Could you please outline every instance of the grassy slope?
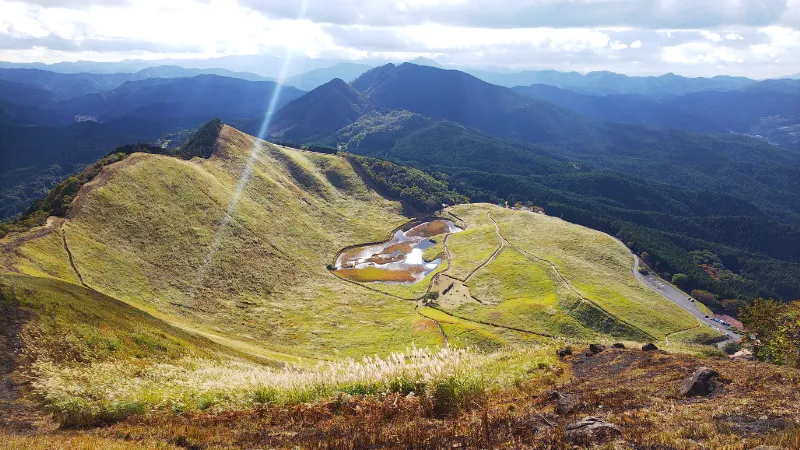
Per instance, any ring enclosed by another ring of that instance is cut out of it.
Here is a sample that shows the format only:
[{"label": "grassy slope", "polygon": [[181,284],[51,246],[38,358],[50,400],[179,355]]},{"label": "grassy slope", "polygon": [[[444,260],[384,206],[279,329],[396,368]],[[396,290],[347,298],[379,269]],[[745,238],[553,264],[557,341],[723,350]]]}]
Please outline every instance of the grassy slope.
[{"label": "grassy slope", "polygon": [[487,304],[482,305],[475,302],[463,303],[455,310],[459,316],[478,318],[483,321],[555,336],[563,336],[573,339],[588,339],[597,334],[568,313],[575,301],[574,294],[560,285],[560,280],[545,267],[531,260],[517,250],[506,246],[493,261],[479,271],[468,284],[471,294]]},{"label": "grassy slope", "polygon": [[[210,160],[196,159],[189,161],[153,155],[135,155],[112,169],[113,177],[100,177],[86,186],[64,229],[78,270],[91,288],[161,314],[165,319],[190,324],[192,328],[285,353],[314,357],[331,357],[401,350],[411,345],[424,346],[441,344],[438,333],[418,324],[426,320],[413,313],[413,305],[341,281],[324,268],[342,247],[382,238],[404,221],[399,203],[387,201],[368,189],[343,158],[279,148],[259,142],[251,173],[228,226],[216,237],[254,142],[252,138],[226,126],[217,153]],[[57,239],[49,237],[24,243],[15,253],[17,268],[38,267],[40,272],[24,269],[29,273],[71,277],[62,264],[56,268],[41,267],[33,248],[49,247],[51,254],[64,253]]]},{"label": "grassy slope", "polygon": [[[441,345],[442,337],[431,321],[413,312],[414,304],[395,298],[414,299],[423,296],[434,273],[421,283],[410,285],[363,283],[364,287],[337,278],[324,268],[344,246],[386,239],[392,229],[406,221],[398,203],[386,200],[369,189],[343,158],[288,149],[267,144],[225,126],[213,158],[187,161],[164,156],[138,154],[110,167],[82,190],[64,227],[53,221],[51,233],[23,243],[7,256],[15,269],[29,275],[55,277],[74,283],[79,281],[66,256],[61,233],[65,233],[76,267],[89,287],[138,307],[167,322],[243,352],[282,360],[288,355],[325,359],[401,350],[410,345]],[[437,271],[463,280],[480,267],[467,283],[473,296],[485,303],[465,302],[448,310],[456,316],[440,323],[454,345],[474,345],[485,348],[520,340],[506,339],[509,329],[469,324],[466,319],[579,340],[609,335],[636,339],[642,337],[582,303],[572,287],[616,317],[622,318],[657,339],[697,326],[695,320],[637,283],[630,273],[630,255],[605,235],[551,218],[479,204],[455,207],[452,214],[467,229],[448,238],[449,259]],[[224,219],[253,147],[258,149],[231,219]],[[490,208],[505,238],[511,242],[490,263],[482,266],[501,245],[489,212]],[[548,259],[558,266],[560,274],[533,255]]]},{"label": "grassy slope", "polygon": [[[454,207],[451,212],[467,229],[448,238],[447,248],[450,259],[449,266],[443,264],[438,271],[451,278],[466,280],[471,296],[481,301],[464,301],[450,302],[445,298],[439,302],[441,311],[429,308],[420,309],[425,316],[437,320],[453,346],[465,345],[488,349],[520,341],[504,337],[514,329],[582,341],[596,339],[664,340],[668,335],[672,342],[693,342],[700,337],[708,337],[710,330],[700,327],[692,316],[638,283],[631,272],[632,260],[630,253],[605,234],[556,219],[526,212],[509,210],[486,204],[471,204]],[[419,298],[426,292],[428,279],[421,283],[411,285],[370,283],[363,285],[407,299]],[[509,241],[493,260],[484,265],[499,247],[500,241],[493,220],[497,221],[501,233]],[[429,255],[441,252],[438,245]],[[547,261],[554,263],[555,269]]]},{"label": "grassy slope", "polygon": [[497,222],[504,237],[518,250],[528,256],[543,258],[555,264],[562,275],[588,300],[598,305],[616,317],[620,318],[656,338],[661,339],[668,334],[697,327],[697,322],[692,316],[641,284],[635,279],[631,271],[632,257],[627,249],[618,244],[608,235],[586,228],[573,225],[556,218],[520,211],[512,211],[496,207],[491,215]]},{"label": "grassy slope", "polygon": [[500,241],[495,231],[494,226],[487,216],[487,208],[475,207],[457,208],[457,217],[469,225],[462,232],[452,235],[448,241],[448,247],[451,257],[452,269],[447,273],[457,279],[464,280],[494,253],[500,245]]},{"label": "grassy slope", "polygon": [[[393,228],[407,221],[399,205],[372,192],[343,158],[274,147],[226,127],[213,158],[187,160],[140,153],[109,167],[79,193],[66,222],[55,218],[46,226],[0,240],[2,270],[18,274],[0,273],[0,306],[23,310],[21,369],[27,370],[34,393],[63,425],[98,424],[149,411],[241,409],[271,401],[301,403],[343,392],[382,392],[391,381],[385,373],[378,381],[361,380],[362,368],[334,383],[310,369],[304,376],[316,381],[301,388],[287,388],[300,372],[280,372],[254,362],[297,362],[297,357],[333,359],[443,344],[442,331],[451,347],[470,347],[496,354],[468,357],[498,362],[464,369],[462,374],[440,380],[455,396],[510,382],[506,369],[534,362],[505,347],[532,346],[552,359],[555,343],[535,333],[560,335],[574,340],[636,338],[636,334],[617,325],[599,324],[570,286],[615,315],[657,337],[678,345],[706,332],[688,315],[638,284],[630,273],[631,256],[608,236],[552,218],[481,204],[456,206],[452,212],[467,231],[449,236],[446,252],[442,235],[426,256],[450,255],[439,270],[466,279],[470,293],[484,303],[467,300],[454,306],[424,307],[392,296],[414,299],[426,293],[430,279],[410,286],[342,281],[324,267],[346,246],[385,239]],[[233,209],[229,206],[254,145],[250,175]],[[501,244],[493,219],[509,243],[487,263]],[[527,369],[511,377],[519,380],[539,375]],[[558,271],[532,254],[555,262]]]},{"label": "grassy slope", "polygon": [[189,354],[208,357],[219,353],[222,348],[202,338],[173,327],[137,309],[117,300],[78,285],[51,278],[9,274],[0,275],[0,294],[4,302],[25,312],[21,335],[30,353],[25,354],[26,358],[43,356],[66,364],[90,361],[102,361],[113,357],[130,358],[147,358],[166,361]]}]

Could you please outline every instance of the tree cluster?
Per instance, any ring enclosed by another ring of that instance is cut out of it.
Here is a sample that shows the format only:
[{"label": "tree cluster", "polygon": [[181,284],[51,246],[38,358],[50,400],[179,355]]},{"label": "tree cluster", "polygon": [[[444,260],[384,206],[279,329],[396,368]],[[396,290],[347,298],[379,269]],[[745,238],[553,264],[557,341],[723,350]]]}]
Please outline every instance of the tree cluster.
[{"label": "tree cluster", "polygon": [[800,300],[789,303],[782,303],[770,300],[757,299],[753,303],[742,308],[740,317],[746,329],[746,334],[742,342],[753,346],[755,356],[762,361],[800,368]]},{"label": "tree cluster", "polygon": [[446,175],[442,174],[429,174],[421,170],[405,166],[401,166],[387,161],[352,155],[348,155],[348,159],[359,166],[367,176],[371,178],[375,183],[391,197],[397,198],[419,210],[426,213],[435,211],[441,208],[442,204],[452,205],[469,201],[466,197],[449,188]]}]

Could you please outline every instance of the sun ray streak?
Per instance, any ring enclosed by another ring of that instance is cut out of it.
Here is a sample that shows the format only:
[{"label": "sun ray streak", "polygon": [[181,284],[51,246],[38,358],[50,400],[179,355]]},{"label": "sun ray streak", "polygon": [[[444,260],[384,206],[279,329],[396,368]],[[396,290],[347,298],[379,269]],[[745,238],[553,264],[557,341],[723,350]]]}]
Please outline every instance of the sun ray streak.
[{"label": "sun ray streak", "polygon": [[[196,281],[192,287],[193,291],[189,298],[194,298],[198,287],[211,265],[214,257],[220,248],[225,231],[230,224],[239,202],[252,175],[254,165],[262,146],[261,141],[268,132],[271,119],[277,108],[278,102],[295,53],[289,48],[286,53],[278,78],[267,107],[265,116],[256,139],[250,151],[245,167],[240,176],[235,191],[208,251],[198,272]],[[305,16],[307,5],[307,0],[301,0],[298,16],[299,21]]]}]

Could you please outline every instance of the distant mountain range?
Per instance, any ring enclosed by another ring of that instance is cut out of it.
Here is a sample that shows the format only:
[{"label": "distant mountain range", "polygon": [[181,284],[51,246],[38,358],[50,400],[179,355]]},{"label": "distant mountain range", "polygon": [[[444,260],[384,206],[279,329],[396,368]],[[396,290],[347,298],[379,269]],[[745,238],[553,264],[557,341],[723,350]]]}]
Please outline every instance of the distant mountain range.
[{"label": "distant mountain range", "polygon": [[352,81],[367,71],[373,68],[373,66],[361,64],[349,63],[340,63],[333,66],[314,70],[287,78],[283,83],[287,85],[296,87],[300,89],[309,91],[338,78],[348,82]]},{"label": "distant mountain range", "polygon": [[710,78],[688,78],[670,73],[665,75],[636,77],[603,71],[599,72],[590,72],[584,75],[574,72],[561,72],[549,70],[527,71],[508,73],[501,73],[482,71],[468,71],[468,72],[489,83],[510,87],[537,84],[544,84],[596,95],[623,94],[630,94],[654,97],[662,97],[672,95],[682,95],[693,92],[704,91],[724,91],[740,89],[756,81],[742,77],[718,76]]},{"label": "distant mountain range", "polygon": [[39,69],[0,69],[0,79],[30,85],[51,92],[56,96],[62,99],[68,99],[92,93],[99,93],[111,90],[129,81],[137,81],[156,78],[179,78],[192,77],[205,74],[215,75],[254,81],[270,81],[270,79],[250,73],[244,73],[234,72],[223,69],[190,69],[174,66],[158,66],[144,69],[134,73],[98,74],[92,73],[63,74]]},{"label": "distant mountain range", "polygon": [[[273,122],[271,137],[293,129],[293,138],[303,141],[319,140],[321,134],[347,122],[355,123],[359,112],[376,110],[389,111],[406,111],[429,118],[451,121],[493,136],[538,145],[540,150],[560,158],[568,158],[581,164],[615,170],[671,184],[680,179],[681,185],[698,189],[723,186],[729,191],[750,199],[754,190],[760,192],[759,197],[771,198],[771,183],[763,184],[742,169],[738,164],[772,164],[775,176],[792,177],[782,166],[793,166],[800,158],[753,139],[732,135],[706,135],[674,130],[664,131],[629,123],[613,123],[591,119],[571,109],[520,94],[511,89],[489,84],[463,72],[404,63],[398,66],[390,64],[373,69],[351,83],[352,89],[339,80],[318,88],[290,103],[276,115],[282,120]],[[629,119],[637,116],[643,110],[652,112],[655,117],[668,116],[669,108],[676,110],[674,121],[692,122],[690,112],[696,103],[723,104],[720,100],[710,101],[705,98],[725,97],[725,93],[711,92],[687,98],[680,107],[646,103],[645,99],[634,104],[639,110],[615,98],[609,100],[611,107],[629,107]],[[751,92],[741,92],[732,97],[750,109],[767,107],[778,94],[753,88]],[[800,194],[787,193],[787,200],[776,201],[775,207],[792,209],[793,213],[800,214]],[[537,167],[509,164],[505,171],[535,171]],[[323,117],[330,126],[310,128],[311,123],[322,123],[318,120],[306,121],[307,117]],[[376,122],[367,120],[361,133],[369,134]],[[407,127],[405,121],[390,120],[397,126]],[[721,127],[710,118],[706,127]],[[311,129],[304,138],[298,130]],[[381,129],[387,126],[386,121],[379,121]],[[740,183],[744,179],[750,179],[746,187]],[[453,163],[444,158],[440,164]],[[763,105],[755,101],[764,97]],[[469,161],[480,161],[471,155]],[[438,140],[453,140],[442,136]]]},{"label": "distant mountain range", "polygon": [[[617,123],[598,120],[505,87],[491,85],[465,73],[409,64],[376,67],[346,86],[340,79],[311,91],[280,110],[270,131],[270,138],[333,145],[353,153],[378,157],[442,173],[463,193],[478,201],[528,201],[545,206],[548,213],[620,236],[628,245],[649,253],[651,262],[667,273],[691,273],[696,287],[711,290],[722,298],[759,295],[793,298],[800,294],[800,279],[791,275],[800,269],[800,250],[790,242],[800,231],[795,224],[800,223],[800,155],[749,137],[733,134],[706,134],[673,129],[661,130],[633,123]],[[630,121],[641,114],[664,127],[691,126],[693,108],[704,102],[710,103],[700,113],[706,127],[723,127],[723,120],[745,123],[760,114],[791,113],[791,107],[775,106],[775,99],[795,89],[791,83],[763,82],[732,92],[707,91],[687,95],[675,104],[661,103],[638,96],[622,95],[598,100],[612,102],[605,106],[630,111],[614,113]],[[692,261],[689,251],[707,250],[724,257],[740,277],[740,281],[715,281]],[[586,101],[585,94],[555,91],[554,98],[564,95],[569,102]],[[326,127],[313,127],[319,120],[306,120],[310,117],[325,118]],[[346,122],[352,122],[326,137],[324,133]],[[599,117],[604,106],[590,105]],[[731,112],[723,113],[722,108],[740,112],[741,118]]]},{"label": "distant mountain range", "polygon": [[[739,91],[709,91],[695,92],[680,96],[671,96],[659,101],[651,98],[634,95],[615,94],[602,96],[586,94],[547,85],[518,86],[512,89],[518,93],[549,102],[598,120],[634,123],[665,129],[680,129],[689,131],[755,133],[764,128],[766,118],[780,116],[800,124],[800,81],[785,80],[770,80],[749,84]],[[777,134],[769,137],[787,148],[796,148],[790,136]]]},{"label": "distant mountain range", "polygon": [[[193,126],[216,117],[235,118],[251,117],[262,114],[276,91],[277,84],[270,81],[249,81],[212,75],[201,75],[191,78],[161,79],[150,79],[128,82],[110,91],[97,94],[89,94],[59,103],[59,109],[74,115],[93,116],[103,122],[126,117],[155,121],[185,118],[186,126]],[[277,101],[278,108],[301,96],[305,92],[295,88],[286,86],[280,90],[280,96]]]},{"label": "distant mountain range", "polygon": [[293,76],[313,70],[332,66],[345,61],[329,59],[310,58],[303,55],[293,55],[289,58],[279,56],[259,55],[232,55],[217,58],[199,59],[127,60],[111,62],[80,61],[74,62],[63,62],[51,64],[35,63],[18,63],[0,62],[0,68],[20,68],[37,69],[69,74],[86,73],[104,74],[135,73],[151,67],[164,66],[177,66],[188,69],[217,70],[225,70],[235,72],[249,72],[260,76],[277,79],[281,76]]}]

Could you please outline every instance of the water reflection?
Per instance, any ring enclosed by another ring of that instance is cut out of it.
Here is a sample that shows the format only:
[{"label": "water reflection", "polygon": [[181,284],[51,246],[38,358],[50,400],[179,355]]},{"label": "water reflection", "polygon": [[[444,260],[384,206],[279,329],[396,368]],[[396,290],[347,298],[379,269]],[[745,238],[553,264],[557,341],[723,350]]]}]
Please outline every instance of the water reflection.
[{"label": "water reflection", "polygon": [[358,281],[369,281],[403,283],[416,283],[435,270],[442,262],[440,256],[427,262],[424,257],[425,250],[436,245],[435,236],[440,236],[442,240],[446,234],[463,231],[451,221],[438,219],[417,224],[406,230],[397,230],[391,239],[379,244],[365,245],[347,249],[340,253],[336,261],[335,268],[339,276]]}]

